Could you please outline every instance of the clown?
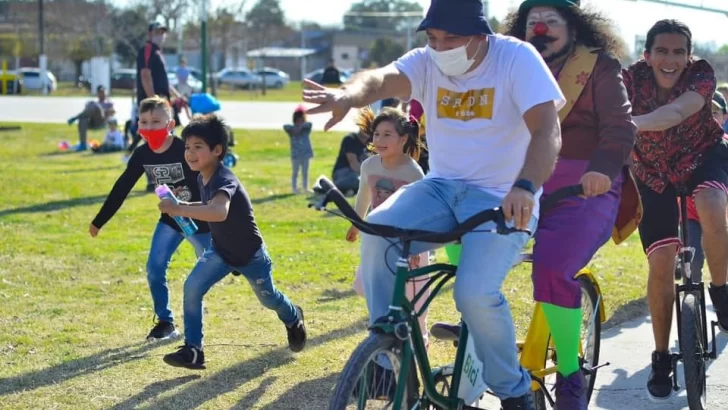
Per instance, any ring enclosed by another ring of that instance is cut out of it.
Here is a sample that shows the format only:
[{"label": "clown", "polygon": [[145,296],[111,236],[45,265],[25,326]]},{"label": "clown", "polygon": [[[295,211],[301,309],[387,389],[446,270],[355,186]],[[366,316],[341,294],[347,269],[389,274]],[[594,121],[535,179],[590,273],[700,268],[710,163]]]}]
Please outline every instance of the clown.
[{"label": "clown", "polygon": [[[582,184],[585,197],[566,200],[540,216],[536,232],[533,259],[534,298],[542,304],[552,335],[559,360],[556,387],[556,409],[587,410],[588,391],[584,374],[579,367],[578,352],[582,319],[580,286],[575,277],[589,262],[600,247],[612,237],[619,244],[636,229],[639,212],[639,198],[628,168],[637,128],[631,120],[631,107],[621,75],[621,67],[617,57],[623,53],[623,46],[603,16],[581,10],[578,0],[527,0],[506,21],[506,34],[530,42],[539,52],[558,82],[568,104],[559,111],[562,135],[562,145],[554,172],[544,186],[542,201],[552,192],[565,186]],[[448,325],[434,325],[444,328],[452,328]]]}]

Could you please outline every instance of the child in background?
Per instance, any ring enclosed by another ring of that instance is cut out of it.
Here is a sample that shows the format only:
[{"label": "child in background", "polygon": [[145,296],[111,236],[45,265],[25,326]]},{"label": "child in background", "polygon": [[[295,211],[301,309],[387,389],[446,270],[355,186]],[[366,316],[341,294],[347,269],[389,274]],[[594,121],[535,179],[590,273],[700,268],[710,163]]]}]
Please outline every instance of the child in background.
[{"label": "child in background", "polygon": [[297,178],[300,169],[302,176],[302,184],[303,192],[308,192],[308,174],[310,159],[313,158],[313,151],[310,136],[312,125],[307,120],[304,106],[300,106],[293,112],[293,124],[288,124],[283,127],[289,137],[291,150],[292,172],[292,192],[298,195]]},{"label": "child in background", "polygon": [[236,176],[221,163],[227,151],[229,129],[216,115],[206,115],[193,118],[180,134],[185,143],[185,158],[191,169],[199,172],[198,180],[201,202],[177,204],[167,199],[161,201],[158,206],[162,212],[170,216],[183,216],[208,222],[212,233],[212,243],[200,258],[184,283],[184,304],[185,344],[176,352],[164,356],[164,361],[171,366],[198,369],[206,368],[203,348],[203,297],[214,285],[233,272],[239,272],[247,279],[260,303],[265,307],[276,312],[278,317],[285,325],[290,351],[299,352],[304,348],[307,337],[302,307],[293,305],[289,299],[274,286],[272,275],[272,263],[255,219],[250,198]]},{"label": "child in background", "polygon": [[[139,107],[139,134],[148,142],[133,151],[125,170],[115,183],[105,202],[89,227],[89,234],[95,238],[101,229],[117,212],[138,180],[145,172],[155,185],[166,184],[172,188],[179,199],[186,201],[199,201],[198,172],[191,170],[184,159],[184,142],[170,134],[174,124],[170,107],[166,100],[159,97],[152,97],[142,101]],[[161,214],[152,237],[146,268],[155,314],[159,320],[147,336],[147,340],[153,341],[171,338],[179,335],[175,327],[169,300],[169,291],[166,275],[168,266],[174,253],[184,239],[188,240],[193,246],[197,255],[201,256],[204,248],[210,245],[210,228],[206,222],[195,221],[199,231],[185,239],[178,225],[169,215]]]},{"label": "child in background", "polygon": [[[421,145],[419,137],[419,127],[417,121],[408,119],[405,113],[397,109],[385,107],[376,117],[370,108],[361,109],[357,122],[362,133],[373,136],[372,144],[377,155],[368,158],[361,164],[360,185],[356,199],[355,209],[358,215],[364,218],[368,210],[377,208],[399,189],[424,177],[422,170],[416,161],[419,157]],[[412,300],[429,278],[421,277],[409,281],[406,287],[407,297]],[[410,258],[410,267],[415,268],[429,265],[428,252]],[[359,295],[366,297],[366,292],[363,288],[360,268],[357,268],[354,288]],[[426,325],[427,315],[425,311],[419,318],[420,326],[427,343],[428,332]],[[359,231],[356,227],[351,226],[346,235],[346,240],[350,242],[356,241]],[[423,297],[414,309],[420,309],[427,297]]]},{"label": "child in background", "polygon": [[104,141],[99,147],[92,148],[93,152],[98,153],[117,152],[123,150],[125,147],[125,136],[118,128],[118,121],[113,117],[108,119],[108,130]]}]

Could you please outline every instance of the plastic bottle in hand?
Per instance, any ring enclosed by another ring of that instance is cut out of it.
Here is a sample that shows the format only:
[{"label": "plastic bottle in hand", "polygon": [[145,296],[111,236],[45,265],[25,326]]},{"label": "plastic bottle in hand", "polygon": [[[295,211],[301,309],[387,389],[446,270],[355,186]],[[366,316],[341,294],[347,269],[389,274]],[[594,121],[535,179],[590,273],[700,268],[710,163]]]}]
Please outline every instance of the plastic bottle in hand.
[{"label": "plastic bottle in hand", "polygon": [[[174,216],[173,218],[181,229],[185,237],[193,235],[198,229],[198,228],[194,221],[190,218],[179,216]],[[158,186],[155,190],[155,192],[160,199],[171,199],[176,203],[180,203],[170,188],[165,184]]]}]

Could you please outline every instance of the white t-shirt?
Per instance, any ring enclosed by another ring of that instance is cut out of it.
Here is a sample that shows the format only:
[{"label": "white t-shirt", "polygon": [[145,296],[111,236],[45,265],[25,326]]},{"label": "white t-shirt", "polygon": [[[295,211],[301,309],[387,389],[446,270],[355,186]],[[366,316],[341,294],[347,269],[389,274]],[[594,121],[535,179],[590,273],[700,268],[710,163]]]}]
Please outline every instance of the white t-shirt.
[{"label": "white t-shirt", "polygon": [[489,35],[489,51],[482,63],[474,70],[461,76],[449,77],[443,74],[424,48],[413,49],[394,63],[395,67],[410,80],[412,92],[410,98],[418,100],[422,104],[427,122],[427,137],[430,171],[426,177],[465,181],[501,198],[508,193],[522,170],[531,137],[522,115],[536,105],[552,100],[559,111],[565,104],[565,99],[556,81],[542,58],[531,44],[513,38],[500,35]]}]

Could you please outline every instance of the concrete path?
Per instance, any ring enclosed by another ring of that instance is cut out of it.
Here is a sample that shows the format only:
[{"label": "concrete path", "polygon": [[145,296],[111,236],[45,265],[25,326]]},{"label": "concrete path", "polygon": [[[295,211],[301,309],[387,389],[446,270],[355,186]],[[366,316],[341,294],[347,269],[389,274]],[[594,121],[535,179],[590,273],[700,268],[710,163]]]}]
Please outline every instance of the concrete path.
[{"label": "concrete path", "polygon": [[[66,123],[67,119],[79,113],[92,98],[78,97],[45,97],[23,96],[0,96],[0,121],[47,123]],[[220,115],[230,123],[234,128],[257,129],[281,129],[283,124],[290,123],[294,109],[300,103],[294,102],[250,102],[222,101]],[[132,105],[130,97],[111,98],[117,111],[117,118],[121,125],[130,118]],[[355,111],[351,111],[348,118],[335,127],[334,131],[352,131],[357,129],[352,120]],[[322,130],[330,116],[322,114],[310,116],[309,119],[316,130]]]}]

